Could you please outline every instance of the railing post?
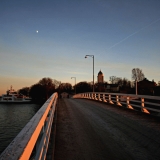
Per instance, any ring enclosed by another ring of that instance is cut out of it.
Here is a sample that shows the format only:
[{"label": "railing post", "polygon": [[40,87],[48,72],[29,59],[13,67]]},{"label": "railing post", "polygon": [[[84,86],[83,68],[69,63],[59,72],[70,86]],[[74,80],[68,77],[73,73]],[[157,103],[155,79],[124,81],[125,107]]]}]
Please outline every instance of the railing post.
[{"label": "railing post", "polygon": [[130,100],[129,102],[130,97],[128,96],[127,95],[126,102],[127,100],[126,104],[127,106],[126,107],[130,109],[134,109],[130,104]]},{"label": "railing post", "polygon": [[119,101],[119,97],[120,96],[116,95],[116,103],[118,106],[122,106],[120,102]]},{"label": "railing post", "polygon": [[92,93],[89,93],[89,96],[91,100],[92,98]]},{"label": "railing post", "polygon": [[95,99],[95,93],[93,93],[93,99]]},{"label": "railing post", "polygon": [[98,94],[94,93],[94,99],[97,100],[97,95]]},{"label": "railing post", "polygon": [[109,103],[114,104],[111,99],[111,95],[109,93]]},{"label": "railing post", "polygon": [[126,100],[126,108],[128,108],[129,104],[129,97],[127,97]]},{"label": "railing post", "polygon": [[101,101],[102,101],[100,96],[100,92],[98,95],[98,100]]},{"label": "railing post", "polygon": [[150,113],[145,107],[144,98],[141,98],[141,111],[145,113],[150,114]]},{"label": "railing post", "polygon": [[94,98],[94,93],[90,93],[93,95],[91,96],[93,100]]},{"label": "railing post", "polygon": [[105,94],[103,94],[103,102],[107,102],[107,100],[105,98]]}]

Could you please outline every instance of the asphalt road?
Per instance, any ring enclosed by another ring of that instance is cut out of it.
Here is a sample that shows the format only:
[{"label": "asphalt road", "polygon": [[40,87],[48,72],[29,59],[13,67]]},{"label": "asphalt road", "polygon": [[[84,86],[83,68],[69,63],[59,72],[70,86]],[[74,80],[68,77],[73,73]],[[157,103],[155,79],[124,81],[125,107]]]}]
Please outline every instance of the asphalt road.
[{"label": "asphalt road", "polygon": [[60,99],[58,103],[56,139],[55,140],[55,150],[54,154],[55,160],[131,160],[160,160],[160,121],[151,116],[147,116],[141,113],[124,109],[120,107],[116,106],[111,106],[100,102],[83,99]]}]

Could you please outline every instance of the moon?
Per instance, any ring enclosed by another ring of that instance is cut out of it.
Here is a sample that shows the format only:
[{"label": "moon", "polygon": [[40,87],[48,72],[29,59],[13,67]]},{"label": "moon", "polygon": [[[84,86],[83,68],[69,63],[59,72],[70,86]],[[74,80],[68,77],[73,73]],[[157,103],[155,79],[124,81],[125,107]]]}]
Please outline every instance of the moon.
[{"label": "moon", "polygon": [[36,33],[38,33],[38,30],[36,30]]}]

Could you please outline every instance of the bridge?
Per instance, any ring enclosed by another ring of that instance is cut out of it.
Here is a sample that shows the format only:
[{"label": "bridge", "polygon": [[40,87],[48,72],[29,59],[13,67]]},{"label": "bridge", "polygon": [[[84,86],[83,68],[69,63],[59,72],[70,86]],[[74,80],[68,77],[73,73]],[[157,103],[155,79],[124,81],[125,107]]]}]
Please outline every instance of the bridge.
[{"label": "bridge", "polygon": [[54,93],[15,138],[0,156],[0,160],[37,159],[73,160],[78,159],[96,160],[133,159],[143,160],[144,159],[158,160],[160,157],[160,123],[159,119],[160,113],[160,98],[154,96],[134,95],[115,93],[98,93],[83,93],[75,95],[71,98],[58,99],[58,94]]}]

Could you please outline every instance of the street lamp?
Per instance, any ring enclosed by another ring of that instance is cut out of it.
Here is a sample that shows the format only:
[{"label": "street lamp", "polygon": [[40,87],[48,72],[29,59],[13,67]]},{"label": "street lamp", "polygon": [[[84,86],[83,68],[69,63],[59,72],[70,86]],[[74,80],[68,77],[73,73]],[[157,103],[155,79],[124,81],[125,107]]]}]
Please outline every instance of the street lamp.
[{"label": "street lamp", "polygon": [[71,77],[71,79],[74,78],[75,80],[75,95],[76,93],[76,77]]},{"label": "street lamp", "polygon": [[86,55],[85,58],[90,57],[92,57],[93,59],[93,91],[94,93],[94,55]]}]

